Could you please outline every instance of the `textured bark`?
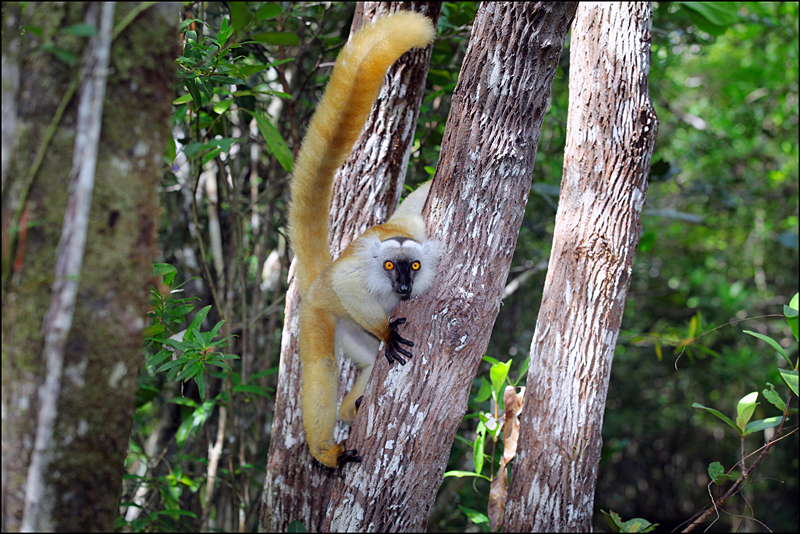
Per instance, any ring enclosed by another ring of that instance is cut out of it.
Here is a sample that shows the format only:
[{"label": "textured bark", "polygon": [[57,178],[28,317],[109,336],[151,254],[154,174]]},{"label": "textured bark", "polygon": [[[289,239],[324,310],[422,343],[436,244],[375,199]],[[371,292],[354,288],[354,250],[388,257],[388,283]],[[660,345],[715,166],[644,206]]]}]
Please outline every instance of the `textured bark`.
[{"label": "textured bark", "polygon": [[[133,414],[135,381],[141,361],[141,331],[145,324],[153,261],[156,257],[155,224],[158,215],[156,188],[165,144],[170,141],[168,126],[172,99],[177,13],[173,5],[151,6],[112,42],[111,57],[85,251],[72,324],[65,344],[55,424],[44,479],[44,499],[36,519],[40,530],[77,531],[111,531],[119,514],[118,503]],[[54,284],[55,252],[64,221],[75,136],[77,98],[73,98],[57,127],[33,182],[25,178],[64,93],[71,82],[73,70],[49,54],[42,53],[35,33],[29,32],[19,40],[20,81],[15,111],[17,126],[3,192],[3,254],[12,246],[10,217],[21,210],[22,231],[11,254],[15,261],[3,287],[2,312],[3,390],[3,531],[19,530],[40,399],[36,392],[41,388],[46,370],[42,350],[42,327]],[[59,35],[57,30],[83,21],[87,3],[28,4],[26,18],[16,23],[31,24],[54,36],[56,46],[80,56],[85,39]],[[118,4],[116,18],[117,23],[135,6]]]},{"label": "textured bark", "polygon": [[[431,46],[423,50],[414,50],[406,54],[390,69],[378,100],[351,155],[336,175],[329,225],[332,257],[337,257],[350,241],[369,227],[384,221],[393,210],[401,192],[429,62]],[[294,261],[289,276],[291,284],[287,294],[279,371],[279,380],[259,527],[261,531],[285,532],[292,521],[301,521],[309,532],[318,531],[321,527],[335,480],[335,472],[319,464],[311,455],[304,437],[300,404],[300,362],[297,356],[298,311],[299,299],[293,279]],[[351,30],[351,34],[367,20],[374,20],[378,15],[403,9],[425,13],[436,22],[440,9],[440,4],[423,2],[365,2],[358,5]],[[338,358],[341,372],[339,395],[339,403],[349,390],[355,377],[355,368],[347,359]],[[338,423],[335,437],[339,442],[347,436],[346,427]]]},{"label": "textured bark", "polygon": [[576,5],[551,3],[484,3],[480,7],[454,95],[438,165],[425,212],[429,233],[441,241],[444,253],[434,289],[417,301],[400,304],[394,316],[409,318],[401,334],[415,342],[413,359],[404,366],[390,365],[379,356],[347,445],[358,450],[364,463],[348,466],[346,480],[335,487],[324,530],[389,532],[425,530],[429,514],[442,479],[454,436],[465,412],[472,381],[486,349],[499,306],[527,200],[542,123],[558,61]]},{"label": "textured bark", "polygon": [[504,531],[587,532],[591,530],[595,486],[602,443],[601,430],[612,359],[630,280],[634,252],[639,240],[641,211],[644,204],[651,156],[656,136],[657,121],[648,92],[651,7],[646,3],[610,4],[581,2],[573,27],[570,50],[570,103],[563,178],[549,268],[532,345],[526,396],[522,413],[520,438],[509,489]]}]

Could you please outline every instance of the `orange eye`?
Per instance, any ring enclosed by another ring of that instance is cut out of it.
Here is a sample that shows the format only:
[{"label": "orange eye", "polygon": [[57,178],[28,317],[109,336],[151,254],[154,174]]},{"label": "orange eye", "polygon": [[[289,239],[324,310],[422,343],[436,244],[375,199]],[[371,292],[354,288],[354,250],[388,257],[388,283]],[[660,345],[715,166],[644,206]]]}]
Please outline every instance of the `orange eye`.
[{"label": "orange eye", "polygon": [[394,265],[393,262],[389,261],[384,262],[384,266],[385,270],[392,270],[394,269]]},{"label": "orange eye", "polygon": [[420,269],[420,263],[415,261],[415,262],[412,263],[412,266],[411,266],[414,271],[416,271]]}]

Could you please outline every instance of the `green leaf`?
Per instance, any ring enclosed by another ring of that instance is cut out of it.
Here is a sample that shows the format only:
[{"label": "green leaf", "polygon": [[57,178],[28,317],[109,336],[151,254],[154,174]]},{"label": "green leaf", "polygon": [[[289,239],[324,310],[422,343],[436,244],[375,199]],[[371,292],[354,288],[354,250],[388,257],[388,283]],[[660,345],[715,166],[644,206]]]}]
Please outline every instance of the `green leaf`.
[{"label": "green leaf", "polygon": [[207,360],[206,363],[210,365],[214,365],[228,370],[232,370],[232,368],[222,361],[218,360]]},{"label": "green leaf", "polygon": [[[214,326],[210,332],[212,340],[217,333],[226,321],[222,320],[221,320]],[[228,338],[235,337],[233,336],[228,336]]]},{"label": "green leaf", "polygon": [[206,401],[206,386],[205,377],[204,373],[199,373],[194,377],[198,387],[198,390],[201,400]]},{"label": "green leaf", "polygon": [[754,413],[755,407],[760,403],[756,402],[758,396],[758,392],[754,391],[742,398],[737,405],[737,418],[736,420],[738,428],[744,433],[747,424]]},{"label": "green leaf", "polygon": [[239,75],[246,77],[252,76],[251,75],[264,70],[268,69],[273,65],[243,65],[238,67]]},{"label": "green leaf", "polygon": [[159,365],[174,354],[173,352],[166,349],[162,349],[153,356],[148,360],[146,365],[150,367],[155,367]]},{"label": "green leaf", "polygon": [[57,58],[60,61],[71,67],[76,66],[78,59],[77,55],[73,53],[55,46],[52,42],[48,41],[43,44],[41,48],[42,50],[51,54]]},{"label": "green leaf", "polygon": [[489,519],[486,514],[484,514],[476,510],[459,505],[458,506],[459,508],[473,523],[478,524],[489,523]]},{"label": "green leaf", "polygon": [[293,160],[292,155],[285,141],[276,129],[266,117],[257,112],[249,111],[256,120],[259,129],[264,137],[270,152],[273,153],[280,164],[287,172],[291,172],[293,165]]},{"label": "green leaf", "polygon": [[501,362],[498,360],[489,356],[484,356],[482,359],[487,362],[493,365]]},{"label": "green leaf", "polygon": [[732,420],[720,412],[712,408],[706,407],[698,403],[693,403],[691,407],[702,409],[707,411],[713,414],[728,424],[735,429],[741,434],[741,431]]},{"label": "green leaf", "polygon": [[215,148],[202,156],[201,161],[201,166],[204,166],[210,161],[223,151],[221,148]]},{"label": "green leaf", "polygon": [[770,428],[777,426],[782,422],[783,416],[775,416],[764,419],[750,422],[746,426],[744,434],[748,435],[755,432],[761,431],[765,429]]},{"label": "green leaf", "polygon": [[483,402],[487,400],[491,397],[491,387],[488,381],[483,377],[481,377],[481,384],[478,392],[475,398],[475,402]]},{"label": "green leaf", "polygon": [[738,7],[735,2],[728,3],[724,2],[681,2],[682,6],[693,10],[701,15],[711,23],[717,26],[728,26],[734,24],[740,20],[738,13]]},{"label": "green leaf", "polygon": [[485,433],[479,432],[475,441],[473,448],[473,458],[475,470],[475,474],[481,474],[483,466],[484,460],[484,451]]},{"label": "green leaf", "polygon": [[767,382],[769,389],[765,389],[761,392],[767,400],[782,412],[784,412],[786,408],[785,403],[781,397],[777,392],[774,387],[771,383]]},{"label": "green leaf", "polygon": [[232,390],[235,393],[250,393],[266,397],[270,397],[269,393],[272,388],[267,388],[259,386],[247,384],[239,384],[241,385],[234,386]]},{"label": "green leaf", "polygon": [[199,90],[195,80],[191,78],[188,78],[184,80],[187,89],[191,95],[194,103],[195,107],[199,109],[202,105],[202,98]]},{"label": "green leaf", "polygon": [[300,39],[295,33],[287,32],[263,32],[251,35],[254,41],[272,45],[277,45],[296,46],[300,44]]},{"label": "green leaf", "polygon": [[[243,85],[246,83],[239,78],[229,76],[213,75],[208,78],[211,81],[223,84],[230,85]],[[220,89],[218,92],[219,93],[223,92]]]},{"label": "green leaf", "polygon": [[505,382],[509,372],[512,360],[504,363],[500,362],[491,366],[490,372],[490,379],[492,386],[493,397],[498,404],[502,398],[501,392],[505,386]]},{"label": "green leaf", "polygon": [[290,523],[287,528],[287,533],[306,533],[307,531],[302,522],[298,520],[295,520]]},{"label": "green leaf", "polygon": [[180,96],[171,102],[177,106],[181,104],[184,104],[192,99],[192,97],[191,93],[187,93],[184,95]]},{"label": "green leaf", "polygon": [[267,20],[273,18],[279,14],[284,10],[279,3],[275,2],[265,2],[258,10],[256,14],[256,19],[260,21]]},{"label": "green leaf", "polygon": [[199,328],[207,315],[211,308],[211,305],[208,305],[197,312],[195,316],[186,331]]},{"label": "green leaf", "polygon": [[190,417],[183,421],[176,433],[176,438],[179,448],[183,448],[186,441],[193,430],[201,426],[210,416],[213,412],[215,404],[213,401],[205,401],[200,406],[195,409]]},{"label": "green leaf", "polygon": [[512,384],[516,387],[523,378],[524,378],[528,371],[529,367],[530,357],[528,356],[523,362],[517,380]]},{"label": "green leaf", "polygon": [[196,79],[198,83],[198,87],[206,98],[205,101],[210,101],[214,94],[214,86],[207,78],[203,77]]},{"label": "green leaf", "polygon": [[793,363],[786,353],[784,349],[779,345],[777,341],[767,336],[751,331],[746,330],[743,332],[762,340],[766,342],[771,346],[789,363],[790,367],[794,367]]},{"label": "green leaf", "polygon": [[789,306],[784,306],[784,314],[787,318],[787,322],[796,340],[798,340],[798,314],[799,316],[798,308],[799,304],[798,302],[800,294],[796,293],[791,300]]},{"label": "green leaf", "polygon": [[621,531],[621,527],[622,523],[621,519],[618,514],[612,511],[607,512],[601,509],[603,515],[613,532],[617,533]]},{"label": "green leaf", "polygon": [[712,481],[717,485],[721,485],[728,477],[725,473],[724,467],[718,462],[714,462],[709,465],[708,469],[708,473]]},{"label": "green leaf", "polygon": [[171,399],[166,403],[172,403],[184,406],[188,406],[193,408],[197,408],[199,406],[197,402],[192,399],[183,397],[176,397]]},{"label": "green leaf", "polygon": [[228,2],[232,25],[236,32],[241,33],[244,29],[252,20],[252,15],[249,11],[246,2]]},{"label": "green leaf", "polygon": [[781,369],[779,369],[779,372],[783,381],[792,392],[796,396],[798,396],[798,371],[796,370],[789,371]]},{"label": "green leaf", "polygon": [[219,33],[217,35],[217,43],[222,47],[224,46],[230,36],[233,32],[233,28],[228,26],[227,19],[223,19]]},{"label": "green leaf", "polygon": [[143,329],[143,337],[150,338],[154,338],[165,331],[164,325],[159,324],[155,324],[150,326]]},{"label": "green leaf", "polygon": [[189,361],[189,357],[182,356],[182,357],[164,364],[155,371],[160,372],[176,368],[181,366]]},{"label": "green leaf", "polygon": [[491,367],[490,372],[490,379],[493,387],[504,386],[512,361],[511,359],[507,362],[499,362]]},{"label": "green leaf", "polygon": [[61,34],[66,34],[78,36],[83,37],[92,37],[98,35],[98,29],[93,25],[78,23],[62,29],[57,32]]},{"label": "green leaf", "polygon": [[636,518],[623,522],[618,514],[612,511],[607,512],[601,509],[603,515],[613,532],[652,532],[660,524],[652,524],[647,520],[640,518]]},{"label": "green leaf", "polygon": [[176,380],[186,380],[190,379],[195,376],[204,370],[203,364],[200,360],[196,360],[189,365],[185,368],[176,376]]},{"label": "green leaf", "polygon": [[476,477],[483,478],[487,480],[491,480],[487,476],[479,474],[473,472],[463,471],[453,470],[455,471],[449,471],[444,474],[444,477],[455,477],[459,478],[464,477]]},{"label": "green leaf", "polygon": [[[201,24],[203,24],[203,21],[199,19],[187,19],[183,21],[182,21],[179,27],[179,33],[184,33],[189,26],[194,22]],[[196,40],[196,36],[195,34],[195,38]]]},{"label": "green leaf", "polygon": [[164,163],[171,168],[176,156],[176,144],[174,140],[170,140],[170,141],[166,143],[164,154]]},{"label": "green leaf", "polygon": [[182,322],[183,317],[194,309],[194,305],[190,304],[185,304],[173,307],[168,310],[170,317],[175,318],[182,318],[177,322]]},{"label": "green leaf", "polygon": [[249,378],[250,383],[251,382],[258,378],[265,376],[268,376],[277,373],[279,369],[278,367],[274,367],[254,374]]},{"label": "green leaf", "polygon": [[33,33],[39,37],[43,36],[43,29],[37,26],[33,25],[26,24],[28,25],[22,25],[22,30]]}]

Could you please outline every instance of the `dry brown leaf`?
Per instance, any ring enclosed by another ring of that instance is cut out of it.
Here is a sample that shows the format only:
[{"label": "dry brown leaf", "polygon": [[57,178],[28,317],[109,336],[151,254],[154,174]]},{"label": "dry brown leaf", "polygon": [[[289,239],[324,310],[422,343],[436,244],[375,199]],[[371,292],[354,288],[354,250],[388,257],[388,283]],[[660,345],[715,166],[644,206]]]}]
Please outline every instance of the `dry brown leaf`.
[{"label": "dry brown leaf", "polygon": [[521,409],[524,392],[524,387],[522,393],[518,394],[513,386],[507,386],[504,392],[505,422],[503,434],[503,443],[504,447],[503,456],[501,462],[501,469],[504,469],[507,464],[515,457],[519,435],[519,420],[517,416]]},{"label": "dry brown leaf", "polygon": [[498,472],[497,476],[493,479],[491,483],[488,507],[488,513],[490,524],[491,532],[498,532],[502,526],[504,518],[504,513],[507,497],[507,482],[506,471],[503,466]]}]

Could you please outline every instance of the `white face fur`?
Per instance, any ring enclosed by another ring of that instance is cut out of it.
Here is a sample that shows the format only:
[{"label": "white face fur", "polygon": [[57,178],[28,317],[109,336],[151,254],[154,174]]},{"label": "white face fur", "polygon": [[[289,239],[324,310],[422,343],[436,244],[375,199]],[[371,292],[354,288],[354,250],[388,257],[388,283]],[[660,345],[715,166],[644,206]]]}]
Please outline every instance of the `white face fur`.
[{"label": "white face fur", "polygon": [[[402,300],[418,297],[432,287],[439,262],[440,254],[438,243],[429,239],[422,243],[403,237],[391,238],[381,242],[376,236],[371,236],[369,245],[364,252],[371,254],[370,264],[365,281],[368,291],[379,298],[393,297]],[[403,289],[411,290],[406,294]]]}]

